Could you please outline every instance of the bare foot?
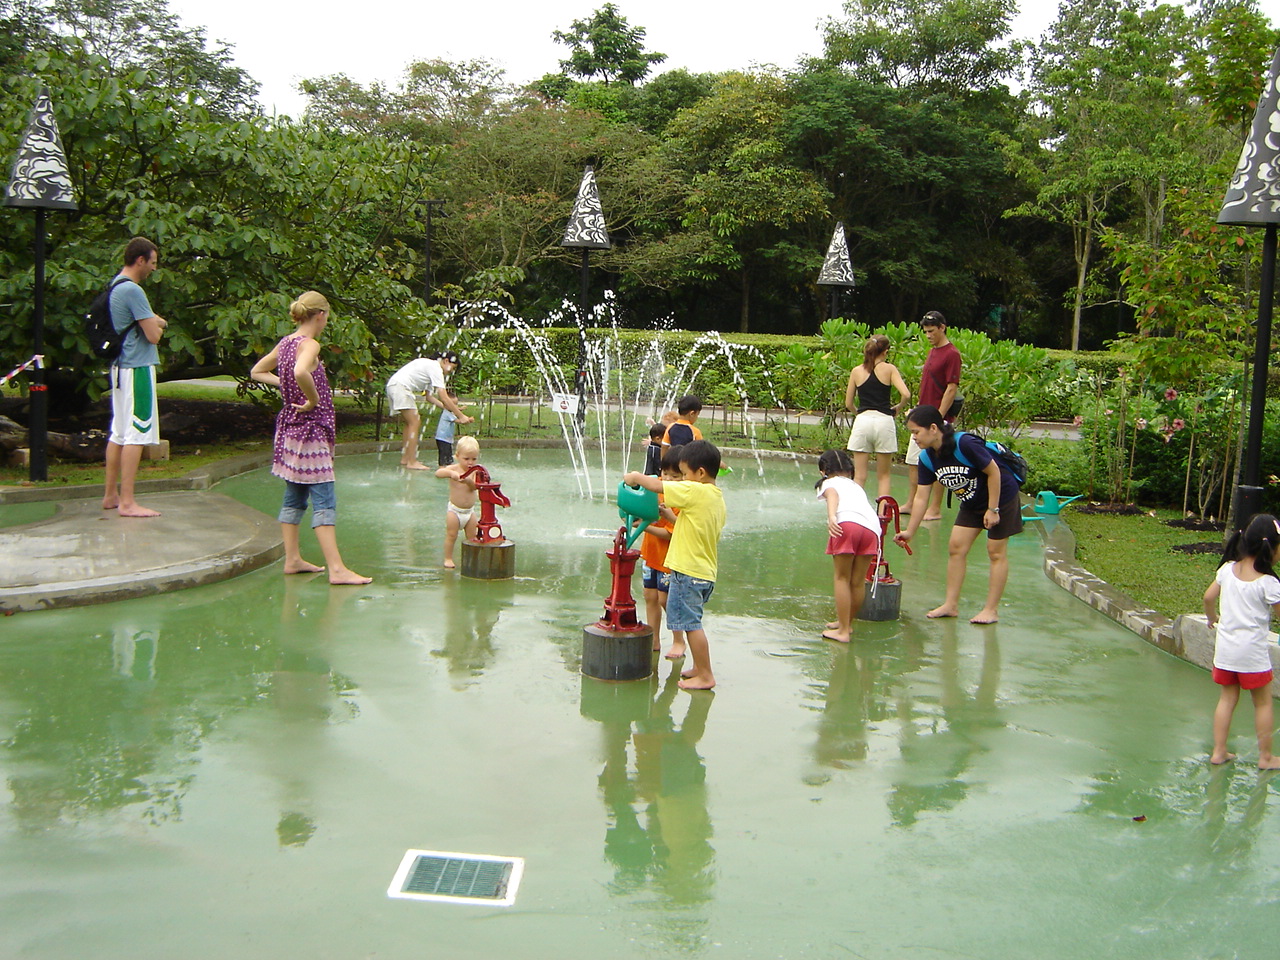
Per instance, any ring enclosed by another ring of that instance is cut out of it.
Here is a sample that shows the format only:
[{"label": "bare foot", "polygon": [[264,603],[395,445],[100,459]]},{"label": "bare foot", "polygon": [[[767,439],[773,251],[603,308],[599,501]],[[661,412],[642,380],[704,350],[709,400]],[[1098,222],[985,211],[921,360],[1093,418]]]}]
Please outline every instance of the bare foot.
[{"label": "bare foot", "polygon": [[699,677],[693,677],[680,680],[677,685],[682,689],[687,691],[700,690],[709,690],[715,687],[715,682],[714,677],[707,678]]},{"label": "bare foot", "polygon": [[827,622],[824,626],[824,630],[837,630],[840,628],[840,624],[837,620],[832,622]]},{"label": "bare foot", "polygon": [[926,613],[926,617],[930,619],[947,618],[953,618],[958,616],[958,609],[942,605]]},{"label": "bare foot", "polygon": [[900,516],[910,516],[911,512],[910,508],[902,508],[900,507],[898,512]]},{"label": "bare foot", "polygon": [[931,521],[943,519],[941,513],[932,515],[927,514],[921,519],[924,521]]},{"label": "bare foot", "polygon": [[1280,757],[1271,756],[1265,759],[1259,759],[1258,766],[1259,769],[1267,770],[1272,769],[1280,769]]},{"label": "bare foot", "polygon": [[450,558],[446,558],[443,563],[443,567],[446,569],[456,569],[456,565],[454,561]]},{"label": "bare foot", "polygon": [[401,466],[406,469],[413,470],[429,470],[431,468],[421,462],[416,461],[409,463],[402,463]]},{"label": "bare foot", "polygon": [[999,618],[997,614],[988,611],[984,609],[970,619],[969,623],[977,625],[994,624],[998,622]]},{"label": "bare foot", "polygon": [[1210,760],[1211,764],[1222,764],[1236,759],[1236,755],[1232,753],[1226,753],[1221,756],[1216,755],[1211,755]]},{"label": "bare foot", "polygon": [[691,666],[681,672],[681,679],[689,679],[695,676],[696,672],[695,668]]},{"label": "bare foot", "polygon": [[348,569],[338,571],[334,571],[330,574],[329,581],[331,585],[364,585],[372,582],[372,578],[368,577],[362,576]]},{"label": "bare foot", "polygon": [[118,515],[123,517],[144,518],[157,517],[162,514],[158,511],[135,504],[131,505],[120,504],[117,508]]},{"label": "bare foot", "polygon": [[304,560],[300,560],[295,563],[286,563],[283,572],[287,575],[309,573],[315,573],[323,571],[326,567],[313,564]]},{"label": "bare foot", "polygon": [[844,643],[849,643],[851,638],[849,632],[828,632],[821,633],[822,639]]},{"label": "bare foot", "polygon": [[684,658],[686,654],[685,648],[683,644],[673,644],[668,650],[665,655],[665,659],[672,660],[679,660]]},{"label": "bare foot", "polygon": [[102,510],[115,510],[118,506],[118,498],[104,498],[102,505]]}]

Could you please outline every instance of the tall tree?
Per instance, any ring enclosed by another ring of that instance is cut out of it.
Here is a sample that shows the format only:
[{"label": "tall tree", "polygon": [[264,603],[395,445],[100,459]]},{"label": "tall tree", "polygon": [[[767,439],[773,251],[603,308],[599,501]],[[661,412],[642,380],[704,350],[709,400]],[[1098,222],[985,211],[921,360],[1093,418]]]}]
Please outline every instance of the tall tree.
[{"label": "tall tree", "polygon": [[[1124,202],[1136,198],[1142,206],[1146,232],[1157,242],[1162,229],[1163,203],[1171,178],[1192,169],[1195,161],[1184,152],[1176,125],[1187,116],[1188,99],[1180,83],[1189,46],[1187,20],[1182,8],[1169,4],[1148,5],[1146,0],[1068,0],[1032,59],[1031,91],[1037,109],[1027,116],[1034,133],[1011,146],[1008,155],[1013,168],[1036,192],[1035,198],[1017,207],[1012,214],[1038,217],[1067,226],[1071,230],[1076,271],[1072,308],[1071,349],[1079,349],[1082,318],[1100,230],[1125,215]],[[1026,149],[1029,142],[1043,145]]]},{"label": "tall tree", "polygon": [[603,82],[633,85],[643,80],[652,67],[665,61],[666,54],[645,51],[643,43],[646,33],[645,28],[631,26],[614,3],[606,3],[585,20],[575,20],[568,31],[555,30],[552,34],[554,40],[570,48],[570,56],[559,63],[565,74],[587,80],[599,79]]}]

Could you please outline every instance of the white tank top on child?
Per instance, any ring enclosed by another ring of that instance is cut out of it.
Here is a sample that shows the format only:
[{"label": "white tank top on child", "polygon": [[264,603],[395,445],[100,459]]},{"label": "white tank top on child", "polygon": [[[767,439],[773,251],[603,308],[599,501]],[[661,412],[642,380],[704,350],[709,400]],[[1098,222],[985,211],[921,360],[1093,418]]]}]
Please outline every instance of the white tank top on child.
[{"label": "white tank top on child", "polygon": [[825,479],[818,490],[817,498],[822,499],[829,488],[837,492],[837,501],[835,519],[837,523],[852,522],[868,529],[878,537],[881,533],[881,526],[875,510],[862,487],[850,478],[842,476],[833,476]]}]

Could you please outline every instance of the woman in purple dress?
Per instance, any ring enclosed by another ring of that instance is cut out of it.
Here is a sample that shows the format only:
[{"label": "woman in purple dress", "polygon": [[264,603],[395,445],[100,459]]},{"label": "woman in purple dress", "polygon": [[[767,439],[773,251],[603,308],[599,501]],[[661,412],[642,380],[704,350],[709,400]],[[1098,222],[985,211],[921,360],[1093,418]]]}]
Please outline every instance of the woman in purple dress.
[{"label": "woman in purple dress", "polygon": [[336,505],[333,468],[336,423],[331,392],[319,353],[319,338],[327,324],[330,312],[328,300],[316,291],[307,291],[291,304],[290,313],[297,329],[254,365],[250,375],[255,381],[279,387],[284,402],[277,419],[273,453],[272,473],[287,482],[279,518],[285,550],[284,573],[289,574],[320,572],[326,568],[305,561],[300,554],[299,527],[309,497],[312,503],[312,525],[328,568],[329,582],[336,585],[368,584],[372,578],[359,575],[344,565],[335,539]]}]

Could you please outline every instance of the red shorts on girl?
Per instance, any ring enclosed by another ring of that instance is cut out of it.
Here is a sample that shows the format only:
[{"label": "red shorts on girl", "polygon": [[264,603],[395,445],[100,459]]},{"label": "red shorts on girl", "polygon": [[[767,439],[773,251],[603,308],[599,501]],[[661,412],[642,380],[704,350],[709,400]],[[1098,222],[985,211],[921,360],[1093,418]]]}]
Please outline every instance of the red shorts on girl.
[{"label": "red shorts on girl", "polygon": [[1238,685],[1245,690],[1251,690],[1266,686],[1273,678],[1273,671],[1251,672],[1241,673],[1213,667],[1212,676],[1215,683],[1226,686],[1233,685]]},{"label": "red shorts on girl", "polygon": [[850,554],[861,556],[874,556],[878,553],[879,537],[867,528],[854,522],[847,521],[840,524],[841,536],[830,536],[826,551],[827,555]]}]

